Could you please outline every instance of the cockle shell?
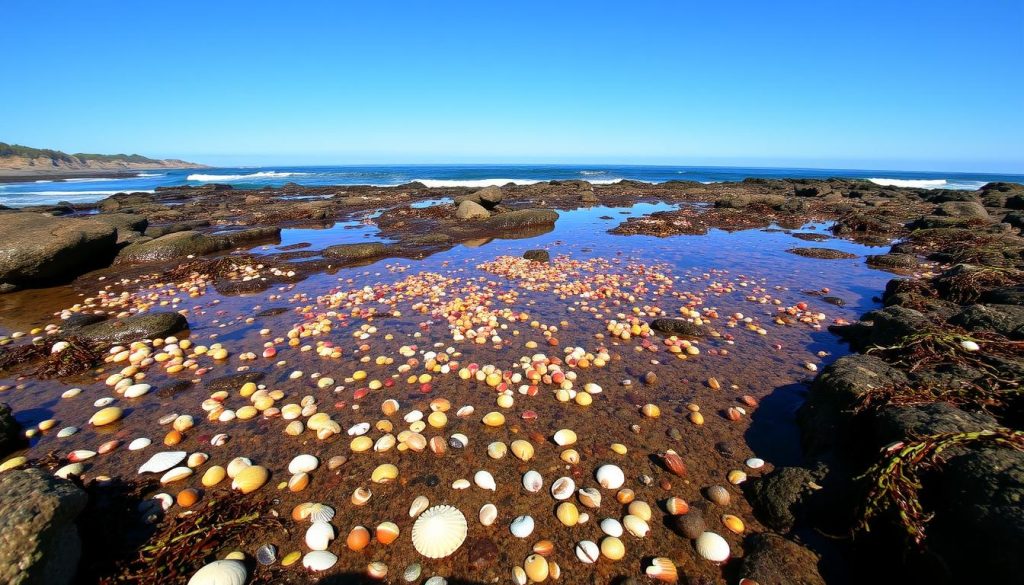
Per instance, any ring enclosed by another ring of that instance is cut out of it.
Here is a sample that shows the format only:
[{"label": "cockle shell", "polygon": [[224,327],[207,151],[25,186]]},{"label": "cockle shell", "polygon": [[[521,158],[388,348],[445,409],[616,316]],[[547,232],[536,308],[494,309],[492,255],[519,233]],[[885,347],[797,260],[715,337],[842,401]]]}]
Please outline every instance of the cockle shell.
[{"label": "cockle shell", "polygon": [[490,503],[487,503],[480,508],[479,515],[480,523],[485,526],[492,526],[497,519],[498,511],[495,505]]},{"label": "cockle shell", "polygon": [[707,496],[709,500],[721,506],[728,506],[731,499],[729,492],[722,486],[715,485],[708,488],[707,491]]},{"label": "cockle shell", "polygon": [[529,470],[523,475],[522,482],[523,487],[529,492],[536,493],[542,489],[543,483],[543,479],[539,472],[533,470]]},{"label": "cockle shell", "polygon": [[437,559],[447,557],[460,547],[466,538],[468,527],[465,517],[459,509],[446,505],[439,505],[428,509],[418,516],[412,530],[412,537],[413,545],[420,554],[428,558]]},{"label": "cockle shell", "polygon": [[678,572],[676,566],[670,559],[663,557],[657,557],[652,560],[650,565],[645,568],[645,574],[653,579],[666,583],[674,583],[678,581]]},{"label": "cockle shell", "polygon": [[247,578],[247,571],[244,564],[236,560],[219,560],[206,565],[198,570],[188,581],[188,585],[243,585]]},{"label": "cockle shell", "polygon": [[288,470],[290,474],[295,474],[304,472],[307,473],[314,471],[319,465],[319,461],[315,456],[308,454],[301,454],[292,459],[288,466]]},{"label": "cockle shell", "polygon": [[303,558],[303,566],[307,569],[318,572],[327,570],[334,566],[338,561],[338,557],[327,551],[313,551],[306,554]]},{"label": "cockle shell", "polygon": [[334,529],[328,522],[313,522],[307,530],[305,534],[305,543],[311,550],[318,551],[322,551],[327,549],[330,543],[335,537]]},{"label": "cockle shell", "polygon": [[535,526],[535,523],[532,517],[527,515],[516,517],[510,525],[510,530],[513,535],[520,538],[524,538],[532,534]]},{"label": "cockle shell", "polygon": [[475,473],[474,478],[474,483],[482,489],[493,491],[496,491],[496,483],[491,473],[485,470],[480,470]]},{"label": "cockle shell", "polygon": [[730,555],[730,548],[728,542],[718,534],[706,531],[699,536],[696,541],[696,548],[698,553],[705,559],[715,563],[721,563],[727,561]]},{"label": "cockle shell", "polygon": [[599,484],[606,489],[617,489],[621,487],[625,480],[623,471],[617,466],[610,464],[606,464],[597,469],[595,476]]}]

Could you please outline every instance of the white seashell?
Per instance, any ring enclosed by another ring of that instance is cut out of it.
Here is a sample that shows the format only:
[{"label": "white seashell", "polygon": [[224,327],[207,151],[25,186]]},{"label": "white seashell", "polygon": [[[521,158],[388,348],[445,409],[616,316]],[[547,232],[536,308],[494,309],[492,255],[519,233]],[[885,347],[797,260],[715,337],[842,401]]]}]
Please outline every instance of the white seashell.
[{"label": "white seashell", "polygon": [[448,585],[447,580],[443,577],[435,575],[426,580],[423,585]]},{"label": "white seashell", "polygon": [[569,498],[574,494],[576,487],[575,483],[570,477],[561,477],[552,484],[551,491],[552,496],[557,500],[561,501]]},{"label": "white seashell", "polygon": [[308,473],[313,471],[318,468],[319,462],[315,456],[308,454],[301,454],[292,459],[288,466],[288,470],[290,474],[295,474],[304,472]]},{"label": "white seashell", "polygon": [[80,394],[83,391],[79,388],[72,388],[62,393],[62,398],[69,399],[67,398],[72,398]]},{"label": "white seashell", "polygon": [[223,446],[229,440],[229,435],[222,433],[220,433],[213,436],[210,440],[210,444],[213,446]]},{"label": "white seashell", "polygon": [[98,454],[94,451],[88,450],[74,450],[68,454],[67,459],[72,462],[83,461],[90,459]]},{"label": "white seashell", "polygon": [[414,518],[426,510],[429,505],[429,500],[424,496],[417,496],[410,506],[409,513],[410,518]]},{"label": "white seashell", "polygon": [[183,451],[173,451],[171,452],[162,452],[154,454],[149,460],[140,467],[138,473],[162,473],[180,464],[187,456],[187,452]]},{"label": "white seashell", "polygon": [[960,342],[961,347],[966,351],[971,352],[979,351],[980,349],[979,344],[971,340],[964,340]]},{"label": "white seashell", "polygon": [[496,483],[491,473],[484,470],[479,470],[474,476],[474,483],[482,489],[496,491]]},{"label": "white seashell", "polygon": [[601,486],[606,489],[618,489],[623,485],[625,480],[623,471],[617,466],[610,464],[606,464],[597,469],[596,475],[596,479]]},{"label": "white seashell", "polygon": [[622,536],[623,532],[623,526],[619,521],[613,518],[607,518],[601,521],[600,526],[601,529],[606,535],[618,538]]},{"label": "white seashell", "polygon": [[350,436],[360,436],[366,434],[369,430],[371,425],[368,422],[359,423],[354,425],[348,429],[347,434]]},{"label": "white seashell", "polygon": [[522,482],[523,486],[528,492],[535,493],[539,492],[542,488],[543,484],[543,479],[539,472],[533,470],[529,470],[523,475]]},{"label": "white seashell", "polygon": [[208,461],[209,457],[206,453],[201,452],[197,452],[190,455],[187,460],[187,466],[193,469],[202,465],[207,461]]},{"label": "white seashell", "polygon": [[414,410],[407,413],[404,417],[405,423],[413,423],[417,421],[422,420],[424,416],[423,412],[419,410]]},{"label": "white seashell", "polygon": [[66,479],[71,475],[81,476],[84,471],[84,465],[81,463],[72,463],[62,467],[55,472],[54,475],[61,478]]},{"label": "white seashell", "polygon": [[329,523],[317,521],[312,523],[305,533],[305,543],[311,550],[318,551],[323,551],[327,549],[330,543],[335,537],[334,529]]},{"label": "white seashell", "polygon": [[247,570],[242,562],[235,560],[219,560],[206,565],[198,570],[188,581],[188,585],[243,585],[247,578]]},{"label": "white seashell", "polygon": [[143,437],[135,439],[129,443],[128,448],[130,451],[134,451],[143,449],[149,446],[153,442],[148,438]]},{"label": "white seashell", "polygon": [[722,537],[715,533],[705,531],[696,539],[696,547],[699,554],[705,559],[715,563],[721,563],[727,561],[730,555],[730,548],[728,542]]},{"label": "white seashell", "polygon": [[576,557],[582,562],[588,564],[592,564],[596,562],[600,555],[600,551],[596,543],[584,540],[578,543],[575,549]]},{"label": "white seashell", "polygon": [[757,458],[749,458],[745,463],[749,468],[754,469],[759,469],[763,467],[765,463],[763,459]]},{"label": "white seashell", "polygon": [[535,524],[533,518],[527,515],[523,515],[514,519],[510,526],[510,530],[513,535],[520,538],[524,538],[530,535],[534,530]]},{"label": "white seashell", "polygon": [[467,436],[460,433],[456,433],[451,436],[449,440],[449,444],[456,448],[464,448],[468,446],[469,440]]},{"label": "white seashell", "polygon": [[192,475],[193,472],[191,468],[185,467],[176,467],[166,472],[160,479],[160,484],[165,484],[170,483],[184,479]]},{"label": "white seashell", "polygon": [[312,551],[303,556],[303,566],[309,570],[318,572],[327,570],[333,567],[338,562],[338,557],[332,553],[325,551]]},{"label": "white seashell", "polygon": [[577,436],[575,432],[569,429],[561,429],[554,434],[554,442],[560,446],[567,446],[575,444],[577,440]]},{"label": "white seashell", "polygon": [[325,504],[319,503],[315,503],[308,506],[309,514],[308,519],[312,522],[329,522],[335,517],[335,510],[331,507]]},{"label": "white seashell", "polygon": [[456,413],[456,416],[460,418],[465,418],[471,416],[475,411],[474,406],[469,405],[459,408]]},{"label": "white seashell", "polygon": [[461,478],[456,480],[452,483],[451,488],[457,490],[462,490],[467,489],[472,485],[469,481],[463,478]]},{"label": "white seashell", "polygon": [[447,557],[457,550],[465,540],[469,528],[465,516],[458,509],[448,505],[439,505],[424,511],[417,519],[412,530],[412,537],[413,545],[420,554],[428,558],[437,559]]},{"label": "white seashell", "polygon": [[226,468],[227,474],[229,478],[234,479],[236,475],[246,468],[252,466],[252,461],[245,457],[236,457],[229,462]]},{"label": "white seashell", "polygon": [[114,402],[114,398],[110,397],[105,397],[99,399],[94,402],[94,406],[97,408],[102,408],[108,406]]},{"label": "white seashell", "polygon": [[143,384],[138,384],[132,385],[125,389],[124,394],[125,398],[137,398],[142,396],[146,394],[150,391],[151,387],[149,384]]},{"label": "white seashell", "polygon": [[630,514],[624,517],[622,522],[626,531],[638,538],[644,538],[650,531],[650,527],[647,522],[638,516]]},{"label": "white seashell", "polygon": [[493,525],[497,518],[498,511],[495,505],[490,503],[488,503],[481,507],[479,514],[479,518],[482,525],[487,526]]},{"label": "white seashell", "polygon": [[386,452],[395,446],[397,442],[396,437],[390,433],[382,436],[377,440],[373,447],[374,452]]}]

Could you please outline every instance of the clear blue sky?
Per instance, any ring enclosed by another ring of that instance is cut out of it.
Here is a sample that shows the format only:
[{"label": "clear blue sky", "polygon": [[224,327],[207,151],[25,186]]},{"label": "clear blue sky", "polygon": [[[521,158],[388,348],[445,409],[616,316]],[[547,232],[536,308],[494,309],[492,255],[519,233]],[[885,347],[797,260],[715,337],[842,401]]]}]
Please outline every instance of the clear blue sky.
[{"label": "clear blue sky", "polygon": [[1024,1],[680,1],[611,3],[565,1],[360,3],[293,1],[54,2],[5,0],[0,10],[1,63],[0,140],[73,151],[128,152],[193,159],[213,164],[311,164],[387,162],[573,162],[772,165],[1024,172]]}]

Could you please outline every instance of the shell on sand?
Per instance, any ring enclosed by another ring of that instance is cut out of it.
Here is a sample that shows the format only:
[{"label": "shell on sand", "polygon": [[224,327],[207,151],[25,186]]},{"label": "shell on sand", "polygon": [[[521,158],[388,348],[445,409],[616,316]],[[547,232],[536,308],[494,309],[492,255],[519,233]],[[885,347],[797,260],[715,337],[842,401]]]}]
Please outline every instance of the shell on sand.
[{"label": "shell on sand", "polygon": [[138,473],[162,473],[176,466],[186,459],[187,455],[186,451],[170,451],[168,452],[162,452],[155,454],[145,463],[140,467]]},{"label": "shell on sand", "polygon": [[303,558],[303,567],[316,572],[328,570],[336,564],[338,560],[337,556],[327,551],[313,551],[306,554]]},{"label": "shell on sand", "polygon": [[428,558],[437,559],[447,557],[460,547],[466,538],[468,527],[465,516],[458,509],[448,505],[439,505],[428,509],[418,516],[412,530],[413,545],[420,554]]},{"label": "shell on sand", "polygon": [[247,578],[247,571],[243,563],[236,560],[219,560],[206,565],[199,569],[188,581],[188,585],[243,585]]}]

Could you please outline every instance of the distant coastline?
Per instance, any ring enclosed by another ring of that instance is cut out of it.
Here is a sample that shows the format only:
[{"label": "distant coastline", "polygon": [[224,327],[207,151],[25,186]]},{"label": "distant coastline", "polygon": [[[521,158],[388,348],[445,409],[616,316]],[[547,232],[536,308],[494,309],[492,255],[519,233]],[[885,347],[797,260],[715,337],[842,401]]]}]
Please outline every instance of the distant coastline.
[{"label": "distant coastline", "polygon": [[110,155],[82,153],[69,154],[58,150],[36,148],[0,142],[0,182],[22,182],[43,179],[60,180],[64,179],[94,177],[101,178],[127,178],[138,177],[141,171],[179,169],[201,169],[210,167],[196,163],[175,159],[155,159],[136,154],[114,154]]}]

